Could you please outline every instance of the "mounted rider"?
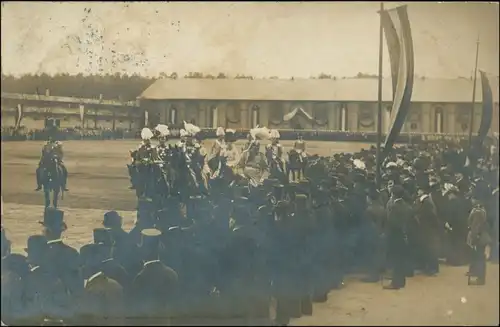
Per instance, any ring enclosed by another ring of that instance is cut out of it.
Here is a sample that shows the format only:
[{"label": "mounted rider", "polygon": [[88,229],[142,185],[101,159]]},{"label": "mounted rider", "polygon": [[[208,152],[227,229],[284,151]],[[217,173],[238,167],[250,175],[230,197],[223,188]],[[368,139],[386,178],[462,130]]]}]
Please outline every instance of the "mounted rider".
[{"label": "mounted rider", "polygon": [[216,134],[217,138],[213,144],[211,151],[211,158],[220,155],[224,156],[224,154],[227,148],[227,145],[225,139],[225,134],[224,128],[220,127],[218,127],[216,131]]},{"label": "mounted rider", "polygon": [[303,139],[302,134],[298,133],[297,135],[297,139],[294,144],[294,150],[299,154],[299,158],[300,162],[303,162],[303,159],[307,157],[306,150],[306,145]]},{"label": "mounted rider", "polygon": [[156,126],[155,130],[157,131],[159,144],[155,147],[156,151],[156,156],[158,160],[165,161],[167,153],[169,147],[166,142],[168,141],[168,136],[171,134],[167,125],[160,124]]},{"label": "mounted rider", "polygon": [[283,171],[283,162],[282,158],[283,150],[282,146],[279,142],[280,136],[278,130],[272,129],[270,132],[271,144],[267,145],[266,148],[266,157],[269,163],[275,161],[281,166],[281,167]]},{"label": "mounted rider", "polygon": [[37,191],[41,190],[43,182],[43,173],[46,168],[50,165],[51,160],[55,158],[62,172],[63,178],[62,184],[64,191],[69,191],[66,187],[68,174],[67,170],[63,163],[63,155],[62,142],[55,140],[55,133],[58,129],[54,126],[48,130],[49,134],[47,142],[43,145],[41,157],[36,171],[37,187],[35,190]]},{"label": "mounted rider", "polygon": [[148,128],[142,128],[141,135],[142,141],[139,146],[137,150],[137,156],[134,164],[143,164],[150,163],[153,159],[153,154],[155,150],[155,146],[151,144],[151,140],[154,135],[152,131]]},{"label": "mounted rider", "polygon": [[152,131],[148,128],[143,128],[141,132],[141,137],[142,141],[138,147],[135,151],[130,151],[132,158],[132,164],[127,165],[132,185],[129,189],[134,189],[137,181],[137,173],[141,172],[144,165],[149,163],[153,161],[155,151],[154,147],[151,143],[151,138],[154,136]]},{"label": "mounted rider", "polygon": [[176,146],[182,149],[184,149],[186,145],[186,142],[188,134],[187,133],[185,129],[180,129],[180,135],[179,133],[180,139],[176,144]]}]

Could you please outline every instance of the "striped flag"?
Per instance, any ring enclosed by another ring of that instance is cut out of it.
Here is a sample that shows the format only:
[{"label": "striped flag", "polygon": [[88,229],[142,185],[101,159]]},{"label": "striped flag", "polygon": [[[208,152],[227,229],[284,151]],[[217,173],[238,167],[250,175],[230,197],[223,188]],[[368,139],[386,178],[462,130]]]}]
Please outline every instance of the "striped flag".
[{"label": "striped flag", "polygon": [[490,129],[493,117],[493,98],[491,86],[489,79],[487,75],[484,71],[480,71],[481,76],[482,94],[482,112],[480,124],[476,141],[476,146],[481,146],[486,136]]},{"label": "striped flag", "polygon": [[15,131],[16,131],[20,128],[22,119],[23,117],[23,107],[20,103],[19,105],[18,103],[15,118]]},{"label": "striped flag", "polygon": [[414,61],[413,44],[410,25],[407,12],[407,5],[388,10],[381,11],[382,23],[390,56],[393,93],[393,102],[390,115],[390,128],[384,144],[384,150],[386,155],[391,149],[400,133],[405,121],[410,108],[414,76]]}]

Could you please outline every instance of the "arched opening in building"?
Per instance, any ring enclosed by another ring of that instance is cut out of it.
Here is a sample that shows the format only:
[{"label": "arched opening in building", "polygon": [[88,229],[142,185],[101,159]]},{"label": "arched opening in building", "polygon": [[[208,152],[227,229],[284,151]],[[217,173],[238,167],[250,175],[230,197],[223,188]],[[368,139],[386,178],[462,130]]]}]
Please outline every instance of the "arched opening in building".
[{"label": "arched opening in building", "polygon": [[443,111],[442,107],[437,107],[435,110],[435,122],[434,131],[437,133],[443,133],[444,127]]}]

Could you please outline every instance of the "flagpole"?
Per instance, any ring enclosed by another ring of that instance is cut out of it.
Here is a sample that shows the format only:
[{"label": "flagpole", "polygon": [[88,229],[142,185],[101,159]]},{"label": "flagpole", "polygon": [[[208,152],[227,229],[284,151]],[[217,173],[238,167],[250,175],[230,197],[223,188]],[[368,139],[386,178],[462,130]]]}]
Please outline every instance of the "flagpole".
[{"label": "flagpole", "polygon": [[383,76],[383,36],[382,13],[384,10],[384,6],[383,2],[380,2],[380,10],[379,43],[379,51],[378,74],[378,103],[377,126],[377,133],[376,156],[376,178],[377,188],[380,188],[381,184],[381,153],[382,131],[382,92],[383,82],[382,84]]},{"label": "flagpole", "polygon": [[477,39],[476,46],[476,54],[475,63],[473,89],[472,98],[472,102],[470,115],[469,132],[469,148],[472,147],[472,136],[474,124],[475,99],[476,95],[477,74],[478,61],[479,47],[479,34]]}]

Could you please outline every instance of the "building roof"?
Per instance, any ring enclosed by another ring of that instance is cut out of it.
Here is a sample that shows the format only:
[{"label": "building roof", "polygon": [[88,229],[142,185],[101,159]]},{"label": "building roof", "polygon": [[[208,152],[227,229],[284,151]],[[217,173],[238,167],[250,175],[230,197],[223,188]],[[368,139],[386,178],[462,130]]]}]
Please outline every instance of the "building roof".
[{"label": "building roof", "polygon": [[[157,80],[140,95],[138,99],[159,100],[210,100],[289,101],[329,101],[372,102],[377,101],[378,93],[378,80],[374,78],[318,79],[299,79],[291,80],[269,79],[196,79],[192,78],[175,80],[166,78]],[[417,102],[471,103],[472,99],[473,81],[466,79],[441,79],[415,78],[412,101]],[[392,84],[389,78],[383,80],[383,100],[388,102],[392,101]],[[490,78],[494,101],[498,103],[498,78]],[[476,102],[482,102],[481,82],[478,74],[476,94]]]},{"label": "building roof", "polygon": [[76,104],[82,104],[106,106],[119,106],[134,107],[138,107],[137,100],[131,101],[104,100],[72,97],[56,96],[51,96],[31,94],[11,93],[5,92],[1,92],[1,99],[18,100],[33,101],[56,102],[60,102]]}]

